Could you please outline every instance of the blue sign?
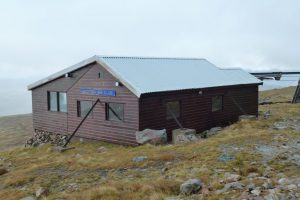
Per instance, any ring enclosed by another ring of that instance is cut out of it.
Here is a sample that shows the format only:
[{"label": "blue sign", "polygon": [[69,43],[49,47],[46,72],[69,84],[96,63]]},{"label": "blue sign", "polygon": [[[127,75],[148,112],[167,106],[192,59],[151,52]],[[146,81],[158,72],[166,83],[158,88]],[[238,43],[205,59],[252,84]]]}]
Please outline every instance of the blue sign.
[{"label": "blue sign", "polygon": [[116,91],[114,90],[101,90],[93,88],[80,88],[80,94],[96,95],[97,96],[116,96]]}]

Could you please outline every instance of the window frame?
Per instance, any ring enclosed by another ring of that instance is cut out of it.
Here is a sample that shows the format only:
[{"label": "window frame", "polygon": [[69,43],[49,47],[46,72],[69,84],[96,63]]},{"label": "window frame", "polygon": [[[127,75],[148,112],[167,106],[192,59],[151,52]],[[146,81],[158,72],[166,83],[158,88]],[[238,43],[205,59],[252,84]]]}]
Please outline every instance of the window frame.
[{"label": "window frame", "polygon": [[[125,103],[115,102],[106,102],[105,105],[105,119],[106,121],[115,122],[124,122],[125,120]],[[122,115],[121,120],[111,119],[109,117],[109,104],[118,104],[122,105]]]},{"label": "window frame", "polygon": [[172,117],[171,113],[169,113],[168,107],[168,103],[177,102],[178,102],[179,107],[178,112],[179,110],[178,116],[176,116],[176,112],[175,114],[174,112],[176,119],[180,119],[182,114],[182,110],[181,101],[179,100],[170,100],[165,102],[166,110],[166,118],[167,120],[171,120],[173,119],[174,121],[173,115]]},{"label": "window frame", "polygon": [[[90,100],[77,100],[77,117],[83,118],[86,116],[82,116],[81,107],[81,102],[87,101],[85,102],[91,102],[91,105],[90,110],[94,104],[94,101]],[[93,118],[94,118],[93,110],[92,110],[88,117]]]},{"label": "window frame", "polygon": [[[211,97],[211,112],[212,112],[215,113],[213,112],[223,111],[224,101],[224,97],[223,96],[225,95],[215,95]],[[221,105],[219,109],[214,109],[214,106],[213,108],[214,104],[213,101],[215,100],[213,99],[218,97],[220,97],[221,101]]]},{"label": "window frame", "polygon": [[[51,112],[55,112],[66,113],[68,112],[68,101],[67,92],[57,91],[47,91],[47,110]],[[64,93],[66,96],[66,111],[61,111],[60,106],[60,93]],[[55,93],[56,99],[56,110],[51,110],[51,93]]]},{"label": "window frame", "polygon": [[[68,102],[67,93],[65,92],[57,92],[58,98],[57,96],[58,104],[58,109],[59,111],[57,112],[67,113],[68,111]],[[66,110],[64,111],[61,110],[61,103],[60,99],[61,101],[60,96],[61,94],[65,94],[66,104],[65,103]]]},{"label": "window frame", "polygon": [[[58,102],[59,104],[58,100],[58,96],[56,91],[47,91],[47,101],[48,111],[53,112],[59,112],[59,107]],[[52,110],[51,107],[51,93],[55,93],[56,99],[55,98],[56,102],[56,110]]]}]

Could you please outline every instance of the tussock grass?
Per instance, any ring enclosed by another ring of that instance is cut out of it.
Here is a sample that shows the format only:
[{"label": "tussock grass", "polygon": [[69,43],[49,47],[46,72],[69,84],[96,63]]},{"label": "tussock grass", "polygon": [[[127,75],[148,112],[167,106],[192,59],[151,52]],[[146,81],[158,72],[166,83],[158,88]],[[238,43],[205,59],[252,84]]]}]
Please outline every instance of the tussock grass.
[{"label": "tussock grass", "polygon": [[[299,134],[291,130],[275,130],[271,128],[274,122],[289,116],[300,116],[299,104],[275,104],[260,106],[260,110],[264,111],[271,110],[272,118],[238,122],[223,129],[220,134],[194,143],[162,146],[145,145],[136,147],[128,147],[104,143],[84,143],[74,142],[70,144],[76,148],[60,154],[53,150],[52,146],[46,145],[36,148],[18,148],[10,151],[0,152],[0,166],[9,169],[8,173],[0,176],[0,187],[4,184],[4,189],[0,190],[0,196],[6,199],[19,199],[27,195],[32,195],[39,186],[49,188],[50,193],[47,199],[130,199],[162,199],[167,196],[178,195],[180,184],[189,178],[200,178],[206,185],[214,190],[222,189],[223,185],[219,182],[223,177],[225,172],[238,173],[244,177],[253,172],[261,174],[265,171],[265,166],[261,164],[263,157],[254,150],[257,144],[269,144],[276,137],[278,142],[283,142],[299,138]],[[300,174],[300,170],[298,166],[281,164],[275,161],[267,163],[274,169],[273,174],[284,172],[288,175]],[[225,152],[233,155],[234,159],[223,163],[217,158]],[[211,192],[207,199],[217,199],[221,197],[228,198],[231,194],[215,195]],[[147,160],[140,162],[133,162],[132,158],[137,156],[147,156]],[[97,149],[104,146],[107,150],[98,154]],[[72,188],[75,183],[78,187]],[[162,171],[163,167],[168,170]]]}]

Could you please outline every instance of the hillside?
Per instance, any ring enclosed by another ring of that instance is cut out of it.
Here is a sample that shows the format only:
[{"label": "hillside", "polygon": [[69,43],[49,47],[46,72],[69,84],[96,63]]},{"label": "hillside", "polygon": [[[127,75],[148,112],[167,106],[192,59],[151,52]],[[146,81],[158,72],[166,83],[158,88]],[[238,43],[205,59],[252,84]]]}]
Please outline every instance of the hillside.
[{"label": "hillside", "polygon": [[24,141],[26,141],[31,136],[33,131],[32,128],[32,118],[30,114],[26,114],[28,115],[19,115],[3,117],[0,117],[0,151],[5,150],[16,147],[23,146],[24,146]]},{"label": "hillside", "polygon": [[[51,145],[45,145],[34,148],[24,148],[18,147],[12,150],[0,152],[0,174],[2,168],[3,175],[0,175],[0,195],[1,199],[19,199],[29,196],[34,196],[38,188],[42,187],[47,190],[47,195],[43,199],[127,199],[135,200],[146,199],[166,199],[170,200],[181,199],[277,199],[285,197],[285,199],[300,199],[300,104],[290,104],[284,103],[260,106],[261,114],[269,110],[272,115],[265,119],[262,115],[258,120],[249,120],[241,121],[223,129],[219,134],[194,143],[174,145],[165,145],[161,146],[145,145],[137,147],[128,147],[102,143],[86,143],[74,142],[70,145],[76,147],[63,153],[56,152]],[[30,130],[29,121],[30,116],[19,116],[21,117],[0,118],[1,136],[1,148],[10,148],[15,144],[19,144],[28,134],[23,130]],[[202,193],[187,196],[180,194],[180,184],[191,178],[200,179],[203,183]],[[285,101],[288,96],[292,96],[292,88],[267,91],[260,93],[261,98],[269,97],[277,101]],[[137,162],[132,159],[137,157],[144,158]]]},{"label": "hillside", "polygon": [[281,89],[276,89],[268,90],[260,92],[259,96],[260,100],[264,100],[268,101],[277,102],[291,101],[295,92],[296,88],[295,86],[290,86],[292,87],[288,87]]}]

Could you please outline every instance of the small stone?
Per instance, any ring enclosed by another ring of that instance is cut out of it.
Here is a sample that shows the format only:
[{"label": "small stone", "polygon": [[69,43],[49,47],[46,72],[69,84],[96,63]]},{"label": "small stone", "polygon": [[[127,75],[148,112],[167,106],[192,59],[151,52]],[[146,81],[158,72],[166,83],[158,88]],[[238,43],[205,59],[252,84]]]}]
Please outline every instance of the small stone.
[{"label": "small stone", "polygon": [[182,184],[181,183],[180,190],[180,191],[182,194],[189,195],[197,193],[201,190],[203,186],[202,182],[198,179],[190,179],[188,180]]},{"label": "small stone", "polygon": [[46,196],[48,194],[48,190],[44,188],[41,187],[37,189],[35,193],[37,198],[38,198],[42,196]]},{"label": "small stone", "polygon": [[172,164],[172,162],[169,162],[169,161],[164,164],[167,166],[168,166]]},{"label": "small stone", "polygon": [[252,190],[251,193],[252,194],[256,196],[259,196],[261,192],[257,187],[256,189]]},{"label": "small stone", "polygon": [[85,139],[81,138],[79,139],[80,143],[83,143],[85,141],[83,140]]},{"label": "small stone", "polygon": [[255,178],[259,176],[259,174],[257,173],[249,173],[247,177],[250,178]]},{"label": "small stone", "polygon": [[286,178],[282,178],[278,180],[278,182],[280,185],[284,185],[288,183],[290,181]]},{"label": "small stone", "polygon": [[147,156],[137,156],[136,158],[135,156],[132,160],[135,162],[139,162],[143,161],[147,159]]},{"label": "small stone", "polygon": [[0,168],[0,176],[4,174],[8,173],[8,171],[6,169],[2,168]]},{"label": "small stone", "polygon": [[107,148],[102,146],[101,148],[100,146],[97,150],[98,153],[102,153],[107,152]]},{"label": "small stone", "polygon": [[254,183],[250,183],[250,184],[246,186],[246,187],[248,191],[249,192],[250,192],[256,188],[255,184]]},{"label": "small stone", "polygon": [[225,184],[224,189],[226,192],[228,189],[241,190],[246,186],[242,183],[238,182],[231,182],[233,183],[229,183]]},{"label": "small stone", "polygon": [[74,156],[77,158],[83,157],[82,156],[82,155],[78,153]]},{"label": "small stone", "polygon": [[232,160],[234,160],[234,156],[232,156],[227,154],[223,154],[218,157],[218,161],[224,162]]},{"label": "small stone", "polygon": [[237,174],[235,174],[225,173],[225,182],[227,183],[236,182],[240,180],[241,180],[241,176]]},{"label": "small stone", "polygon": [[297,189],[297,186],[294,184],[291,184],[287,185],[287,187],[288,190],[293,190]]},{"label": "small stone", "polygon": [[270,189],[274,189],[274,187],[271,181],[269,179],[268,181],[263,183],[262,187],[267,190]]}]

